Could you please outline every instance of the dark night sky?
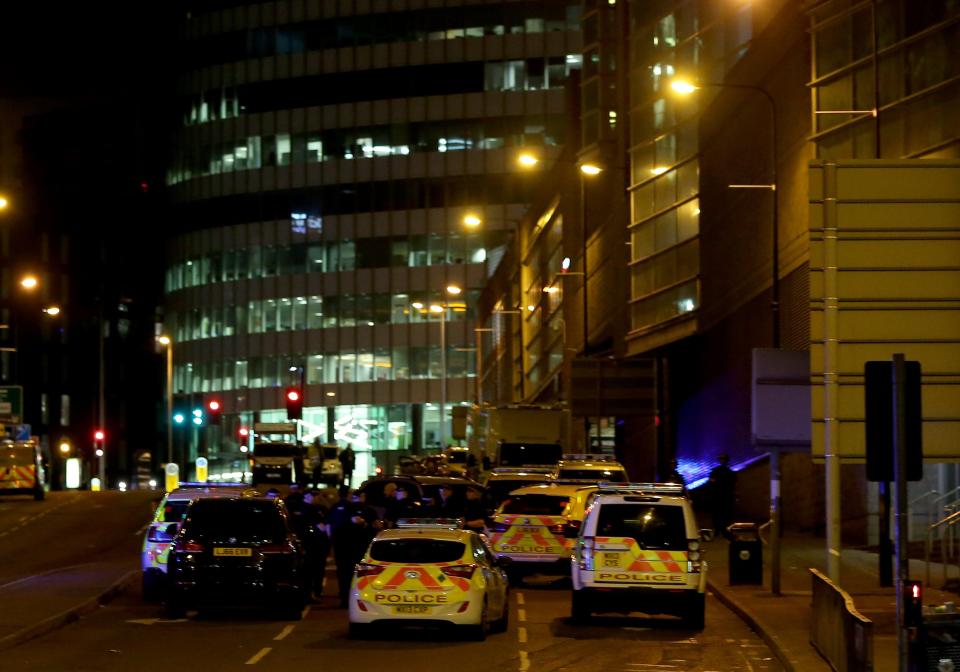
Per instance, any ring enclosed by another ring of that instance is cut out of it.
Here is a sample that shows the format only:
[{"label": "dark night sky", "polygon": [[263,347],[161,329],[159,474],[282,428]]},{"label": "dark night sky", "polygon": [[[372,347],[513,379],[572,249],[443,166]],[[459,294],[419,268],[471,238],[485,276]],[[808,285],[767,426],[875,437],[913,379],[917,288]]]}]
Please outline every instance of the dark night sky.
[{"label": "dark night sky", "polygon": [[12,95],[63,98],[116,95],[121,89],[131,93],[142,91],[149,96],[152,88],[150,84],[170,61],[172,53],[166,42],[177,3],[160,0],[121,0],[106,3],[62,1],[51,3],[27,0],[16,3],[4,3],[0,23],[0,96]]}]

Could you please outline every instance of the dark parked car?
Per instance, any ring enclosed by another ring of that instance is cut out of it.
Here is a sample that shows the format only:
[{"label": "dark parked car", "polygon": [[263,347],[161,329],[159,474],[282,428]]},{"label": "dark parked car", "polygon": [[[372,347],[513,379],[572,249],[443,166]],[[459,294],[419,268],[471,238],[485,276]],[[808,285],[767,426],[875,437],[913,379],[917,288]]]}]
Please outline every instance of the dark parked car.
[{"label": "dark parked car", "polygon": [[377,510],[378,515],[383,515],[387,503],[383,493],[387,483],[393,483],[407,490],[425,516],[438,514],[442,487],[451,486],[454,498],[460,501],[465,500],[466,489],[472,488],[482,492],[482,486],[474,480],[459,477],[447,476],[409,475],[407,476],[388,476],[373,478],[363,483],[358,490],[365,494],[367,504]]},{"label": "dark parked car", "polygon": [[299,620],[305,603],[309,584],[304,550],[293,530],[283,503],[277,499],[255,498],[197,499],[189,507],[170,554],[168,570],[170,590],[166,605],[168,615],[179,618],[189,609],[233,608],[270,609],[289,619]]}]

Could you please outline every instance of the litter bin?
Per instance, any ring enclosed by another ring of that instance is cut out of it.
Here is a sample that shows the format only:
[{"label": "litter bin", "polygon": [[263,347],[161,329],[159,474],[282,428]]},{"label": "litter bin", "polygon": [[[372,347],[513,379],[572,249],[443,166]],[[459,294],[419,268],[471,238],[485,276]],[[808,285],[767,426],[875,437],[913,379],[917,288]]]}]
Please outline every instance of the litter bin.
[{"label": "litter bin", "polygon": [[762,545],[757,524],[748,522],[739,522],[731,525],[727,528],[731,537],[728,560],[729,564],[729,585],[746,584],[763,584],[763,570]]}]

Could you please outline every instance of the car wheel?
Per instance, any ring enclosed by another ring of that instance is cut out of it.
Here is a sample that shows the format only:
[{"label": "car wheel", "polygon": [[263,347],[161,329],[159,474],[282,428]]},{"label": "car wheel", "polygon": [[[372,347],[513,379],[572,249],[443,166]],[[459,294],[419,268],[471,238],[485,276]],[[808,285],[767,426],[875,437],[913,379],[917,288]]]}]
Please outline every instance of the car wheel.
[{"label": "car wheel", "polygon": [[353,623],[349,623],[348,630],[348,635],[350,639],[360,640],[367,639],[370,634],[370,624]]},{"label": "car wheel", "polygon": [[572,591],[571,612],[571,621],[580,624],[585,623],[589,618],[591,614],[591,610],[587,595],[582,591],[577,591]]},{"label": "car wheel", "polygon": [[508,595],[504,602],[503,611],[501,617],[491,624],[491,632],[500,633],[506,632],[509,627],[509,621],[510,609],[509,598]]},{"label": "car wheel", "polygon": [[488,603],[485,597],[482,607],[480,617],[480,623],[472,626],[467,626],[469,639],[473,641],[485,641],[486,637],[490,630],[490,624],[488,618]]},{"label": "car wheel", "polygon": [[705,626],[705,595],[699,592],[696,596],[690,599],[682,619],[683,627],[688,629],[697,630],[703,630]]},{"label": "car wheel", "polygon": [[142,576],[142,597],[144,601],[152,603],[160,602],[163,596],[163,577],[154,572],[144,572]]},{"label": "car wheel", "polygon": [[164,605],[164,614],[167,619],[179,619],[185,617],[186,613],[186,608],[180,599],[175,595],[169,594]]},{"label": "car wheel", "polygon": [[39,487],[34,490],[34,497],[35,501],[43,501],[45,498],[45,490],[41,487]]}]

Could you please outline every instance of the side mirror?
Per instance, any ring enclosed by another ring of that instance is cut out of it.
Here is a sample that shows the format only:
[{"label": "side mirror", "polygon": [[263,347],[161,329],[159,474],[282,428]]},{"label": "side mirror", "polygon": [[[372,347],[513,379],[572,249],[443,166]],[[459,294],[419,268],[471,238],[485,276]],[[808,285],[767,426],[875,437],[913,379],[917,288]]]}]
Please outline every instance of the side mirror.
[{"label": "side mirror", "polygon": [[715,535],[713,529],[701,529],[699,532],[700,539],[704,542],[710,542],[714,540]]}]

